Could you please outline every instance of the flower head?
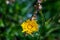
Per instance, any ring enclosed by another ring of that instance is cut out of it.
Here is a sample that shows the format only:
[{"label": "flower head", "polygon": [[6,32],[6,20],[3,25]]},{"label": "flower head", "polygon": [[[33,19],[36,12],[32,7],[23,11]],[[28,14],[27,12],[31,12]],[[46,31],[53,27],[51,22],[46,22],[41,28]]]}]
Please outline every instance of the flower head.
[{"label": "flower head", "polygon": [[36,20],[32,20],[28,19],[27,21],[22,23],[21,25],[23,30],[22,32],[26,32],[28,34],[32,34],[34,32],[38,31],[38,23],[37,25]]}]

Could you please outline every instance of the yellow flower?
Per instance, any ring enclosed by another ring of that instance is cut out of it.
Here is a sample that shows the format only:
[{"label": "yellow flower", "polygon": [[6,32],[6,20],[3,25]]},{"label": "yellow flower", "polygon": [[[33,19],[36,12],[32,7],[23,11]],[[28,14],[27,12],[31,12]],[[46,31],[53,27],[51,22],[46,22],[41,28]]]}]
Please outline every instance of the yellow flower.
[{"label": "yellow flower", "polygon": [[22,23],[21,25],[23,30],[22,32],[26,32],[28,34],[32,34],[34,32],[38,31],[38,23],[37,25],[36,20],[32,20],[28,19],[27,21]]}]

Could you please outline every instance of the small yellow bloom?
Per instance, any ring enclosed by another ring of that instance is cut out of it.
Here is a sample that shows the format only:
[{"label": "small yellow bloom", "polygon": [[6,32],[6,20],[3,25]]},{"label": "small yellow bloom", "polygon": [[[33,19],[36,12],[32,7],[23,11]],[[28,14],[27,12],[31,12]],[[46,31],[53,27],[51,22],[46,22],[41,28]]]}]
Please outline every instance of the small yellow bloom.
[{"label": "small yellow bloom", "polygon": [[37,25],[36,20],[32,20],[28,19],[27,21],[22,23],[21,25],[23,30],[22,32],[26,32],[28,34],[32,34],[34,32],[38,31],[38,23]]}]

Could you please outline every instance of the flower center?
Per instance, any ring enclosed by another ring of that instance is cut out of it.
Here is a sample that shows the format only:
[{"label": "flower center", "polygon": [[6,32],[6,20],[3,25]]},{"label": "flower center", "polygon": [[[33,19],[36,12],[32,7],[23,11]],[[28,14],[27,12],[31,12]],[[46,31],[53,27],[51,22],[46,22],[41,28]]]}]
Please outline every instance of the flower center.
[{"label": "flower center", "polygon": [[32,29],[34,27],[30,24],[28,24],[27,27],[28,29]]}]

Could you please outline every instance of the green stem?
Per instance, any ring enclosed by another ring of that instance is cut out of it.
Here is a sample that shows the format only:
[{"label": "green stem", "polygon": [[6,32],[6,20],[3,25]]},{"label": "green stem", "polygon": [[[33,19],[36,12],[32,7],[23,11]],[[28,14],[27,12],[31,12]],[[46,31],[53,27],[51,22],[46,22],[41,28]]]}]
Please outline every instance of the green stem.
[{"label": "green stem", "polygon": [[[41,16],[42,25],[41,25],[42,27],[39,28],[39,40],[42,40],[43,39],[43,37],[41,38],[41,35],[43,35],[40,33],[40,29],[42,31],[42,33],[46,34],[44,32],[45,27],[44,26],[45,26],[45,18],[44,18],[44,15],[43,15],[42,10],[39,12]],[[42,29],[42,30],[41,29]]]}]

